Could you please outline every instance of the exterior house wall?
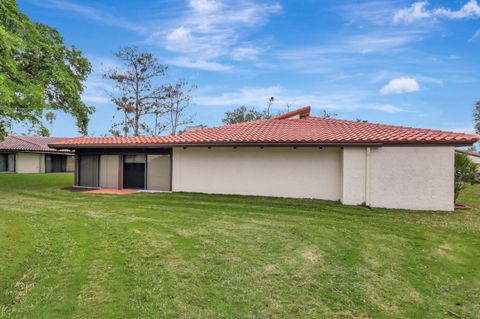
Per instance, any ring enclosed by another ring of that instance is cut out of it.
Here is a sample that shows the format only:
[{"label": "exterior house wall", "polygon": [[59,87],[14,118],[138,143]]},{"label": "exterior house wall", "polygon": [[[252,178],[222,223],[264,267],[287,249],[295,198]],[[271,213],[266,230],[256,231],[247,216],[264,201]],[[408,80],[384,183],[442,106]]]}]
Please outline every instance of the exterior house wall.
[{"label": "exterior house wall", "polygon": [[366,148],[362,147],[351,147],[347,148],[344,148],[342,154],[342,196],[341,203],[348,205],[359,205],[367,203],[366,202]]},{"label": "exterior house wall", "polygon": [[45,173],[45,155],[38,153],[16,153],[16,173]]},{"label": "exterior house wall", "polygon": [[454,194],[453,190],[454,180],[454,147],[447,146],[425,147],[400,147],[383,147],[371,149],[370,180],[369,198],[371,207],[398,208],[420,210],[443,210],[450,211],[454,209]]},{"label": "exterior house wall", "polygon": [[101,188],[108,188],[115,189],[119,188],[119,171],[120,159],[119,155],[100,155],[100,171],[99,182]]},{"label": "exterior house wall", "polygon": [[341,200],[341,148],[299,148],[273,147],[261,149],[257,147],[240,147],[236,149],[224,147],[200,148],[173,148],[172,191],[198,192],[224,194],[254,195],[335,200]]},{"label": "exterior house wall", "polygon": [[147,154],[147,185],[146,189],[150,190],[167,191],[171,190],[171,154],[163,154],[155,155]]}]

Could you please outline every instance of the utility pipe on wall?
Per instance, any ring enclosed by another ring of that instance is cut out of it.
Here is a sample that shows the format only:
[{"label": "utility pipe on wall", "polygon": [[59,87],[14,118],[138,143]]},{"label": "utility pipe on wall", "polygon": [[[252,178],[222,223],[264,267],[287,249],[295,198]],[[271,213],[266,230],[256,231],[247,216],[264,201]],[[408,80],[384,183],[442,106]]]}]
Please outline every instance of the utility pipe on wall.
[{"label": "utility pipe on wall", "polygon": [[365,171],[365,203],[367,207],[370,207],[370,161],[371,149],[372,148],[368,147],[366,149],[366,157],[365,166],[366,164]]}]

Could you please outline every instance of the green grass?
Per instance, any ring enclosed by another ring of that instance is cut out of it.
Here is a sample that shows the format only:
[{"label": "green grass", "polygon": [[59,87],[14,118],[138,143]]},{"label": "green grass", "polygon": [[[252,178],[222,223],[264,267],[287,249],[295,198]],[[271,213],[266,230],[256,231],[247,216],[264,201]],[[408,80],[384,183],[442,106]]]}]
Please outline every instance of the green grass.
[{"label": "green grass", "polygon": [[459,201],[476,206],[473,210],[452,213],[416,212],[343,206],[332,202],[233,196],[220,196],[182,193],[167,194],[101,195],[74,193],[62,189],[72,184],[72,176],[67,174],[43,175],[0,174],[0,318],[254,318],[366,318],[480,318],[480,185],[467,189]]}]

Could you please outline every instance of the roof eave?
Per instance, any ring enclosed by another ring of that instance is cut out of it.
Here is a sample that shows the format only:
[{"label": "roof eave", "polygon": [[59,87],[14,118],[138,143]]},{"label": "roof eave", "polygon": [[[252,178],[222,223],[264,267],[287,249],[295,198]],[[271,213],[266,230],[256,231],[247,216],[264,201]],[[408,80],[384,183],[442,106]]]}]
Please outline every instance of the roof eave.
[{"label": "roof eave", "polygon": [[323,142],[223,142],[175,143],[125,143],[89,144],[51,144],[49,147],[60,149],[74,149],[101,148],[160,148],[183,147],[246,147],[250,146],[265,147],[347,147],[360,147],[399,146],[410,146],[414,145],[423,146],[467,146],[472,145],[476,142],[468,141],[431,141],[397,142],[386,141],[382,142],[331,142],[327,143]]},{"label": "roof eave", "polygon": [[12,149],[2,148],[4,149],[0,149],[0,153],[5,152],[25,153],[31,153],[50,154],[55,154],[70,155],[74,155],[74,151],[70,150],[62,150],[66,148],[61,148],[49,150],[28,150],[16,149]]}]

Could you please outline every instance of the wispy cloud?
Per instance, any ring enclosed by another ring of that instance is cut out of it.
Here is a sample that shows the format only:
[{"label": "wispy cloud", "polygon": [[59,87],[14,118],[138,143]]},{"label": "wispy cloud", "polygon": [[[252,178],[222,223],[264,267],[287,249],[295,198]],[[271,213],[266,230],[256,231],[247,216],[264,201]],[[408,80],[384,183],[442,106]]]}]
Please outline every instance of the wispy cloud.
[{"label": "wispy cloud", "polygon": [[379,106],[375,109],[388,113],[392,113],[407,112],[406,110],[400,107],[396,106],[392,104],[384,104]]},{"label": "wispy cloud", "polygon": [[235,61],[253,61],[265,50],[246,40],[246,34],[266,23],[272,14],[279,13],[282,9],[281,5],[273,0],[269,2],[254,0],[188,0],[186,8],[173,11],[168,16],[160,20],[146,17],[141,23],[132,22],[114,13],[114,8],[101,8],[69,1],[57,0],[46,0],[42,1],[31,1],[35,5],[60,10],[72,13],[103,24],[136,32],[143,37],[142,43],[156,46],[172,54],[171,64],[183,67],[213,71],[229,71],[232,67],[219,59]]},{"label": "wispy cloud", "polygon": [[172,65],[189,68],[194,69],[221,72],[228,72],[234,70],[233,66],[226,64],[219,63],[214,61],[210,61],[203,59],[199,59],[191,58],[187,56],[176,57],[171,59],[167,59],[167,63]]},{"label": "wispy cloud", "polygon": [[339,110],[349,111],[359,109],[377,110],[377,111],[390,113],[405,112],[406,110],[398,106],[391,104],[375,104],[364,101],[372,95],[367,92],[359,90],[349,92],[345,90],[337,93],[315,94],[311,94],[297,90],[293,90],[280,86],[272,86],[268,87],[245,87],[237,91],[224,92],[219,94],[209,94],[197,95],[194,100],[195,104],[206,106],[238,106],[242,105],[258,107],[264,107],[271,96],[275,97],[274,108],[284,108],[287,104],[293,107],[299,107],[309,105],[317,109]]},{"label": "wispy cloud", "polygon": [[361,2],[353,1],[349,1],[348,4],[342,4],[338,6],[339,11],[347,20],[349,24],[356,24],[363,25],[366,23],[373,25],[389,25],[392,21],[392,13],[399,9],[399,0],[375,0],[373,1],[365,1]]},{"label": "wispy cloud", "polygon": [[397,23],[401,22],[410,23],[421,20],[433,19],[440,18],[455,19],[476,18],[480,18],[480,7],[478,4],[477,0],[470,0],[459,9],[455,10],[441,7],[433,9],[428,9],[429,3],[426,1],[421,1],[413,3],[410,7],[401,9],[396,12],[393,17],[393,22]]},{"label": "wispy cloud", "polygon": [[[58,0],[45,0],[41,1],[32,1],[31,3],[38,6],[50,8],[57,9],[69,12],[85,17],[91,20],[97,21],[103,24],[121,28],[137,32],[145,32],[148,30],[144,26],[129,21],[117,15],[109,13],[105,10],[104,10],[89,6],[68,1]],[[108,11],[113,10],[110,7]]]},{"label": "wispy cloud", "polygon": [[479,38],[480,38],[480,29],[478,29],[474,34],[470,40],[471,41],[473,41]]},{"label": "wispy cloud", "polygon": [[92,65],[93,70],[89,77],[85,83],[85,89],[82,95],[82,101],[89,105],[94,106],[112,104],[111,99],[109,94],[113,92],[114,88],[112,83],[102,77],[102,74],[113,68],[122,68],[121,64],[115,60],[108,58],[89,55],[88,57]]},{"label": "wispy cloud", "polygon": [[420,90],[420,86],[418,82],[415,78],[405,77],[402,77],[390,80],[388,84],[387,84],[381,88],[380,93],[384,95],[395,93],[396,94],[404,93],[415,92]]},{"label": "wispy cloud", "polygon": [[275,2],[269,3],[245,0],[235,1],[205,0],[189,0],[187,9],[182,12],[168,23],[169,27],[164,31],[152,34],[147,41],[153,44],[162,44],[166,50],[181,55],[177,60],[180,66],[191,67],[213,71],[223,71],[231,68],[227,66],[221,67],[217,59],[221,58],[232,59],[237,61],[254,59],[263,51],[252,44],[245,41],[243,35],[249,31],[266,23],[270,15],[281,11],[281,6]]},{"label": "wispy cloud", "polygon": [[474,129],[473,125],[471,126],[460,127],[446,128],[441,128],[441,130],[449,131],[454,132],[458,132],[470,134],[474,134],[475,133],[475,129]]}]

